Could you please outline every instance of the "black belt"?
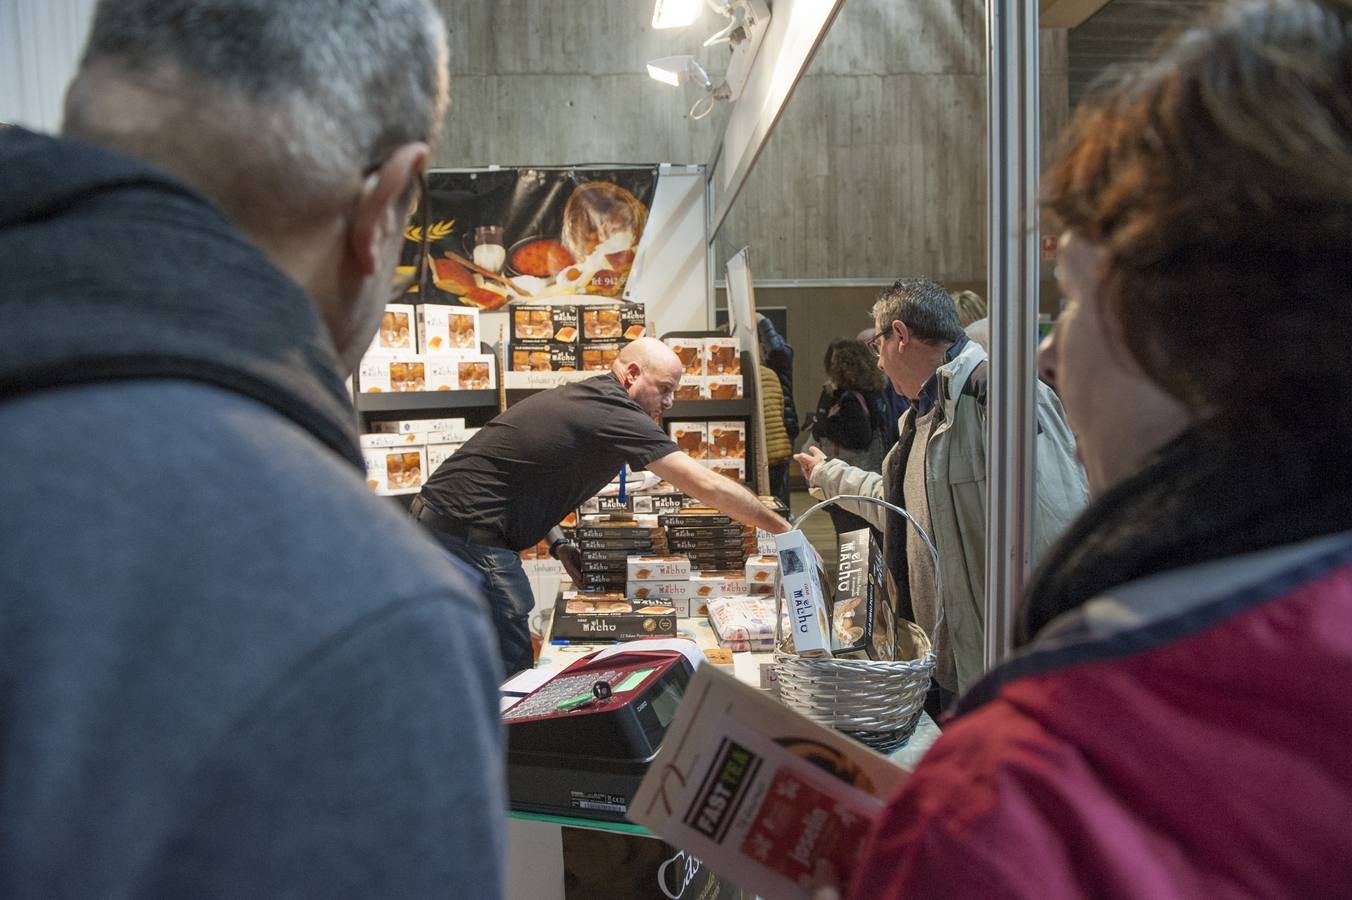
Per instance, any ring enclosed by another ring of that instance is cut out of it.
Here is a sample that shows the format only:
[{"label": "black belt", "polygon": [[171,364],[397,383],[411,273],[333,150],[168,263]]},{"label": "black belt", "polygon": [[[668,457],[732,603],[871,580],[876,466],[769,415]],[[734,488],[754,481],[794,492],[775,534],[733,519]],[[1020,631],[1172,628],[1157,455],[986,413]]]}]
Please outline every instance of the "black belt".
[{"label": "black belt", "polygon": [[462,539],[470,543],[507,549],[514,549],[508,546],[504,538],[496,530],[474,526],[465,526],[460,522],[436,510],[425,502],[421,497],[416,497],[409,511],[414,518],[429,529]]}]

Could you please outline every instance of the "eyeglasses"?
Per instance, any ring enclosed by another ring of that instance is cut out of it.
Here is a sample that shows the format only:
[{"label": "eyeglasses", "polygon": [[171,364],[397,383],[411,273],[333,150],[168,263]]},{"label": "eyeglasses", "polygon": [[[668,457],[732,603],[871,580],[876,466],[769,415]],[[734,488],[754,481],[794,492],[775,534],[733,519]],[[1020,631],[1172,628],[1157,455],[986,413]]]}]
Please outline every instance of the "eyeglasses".
[{"label": "eyeglasses", "polygon": [[881,331],[865,343],[866,346],[874,358],[880,358],[882,344],[891,333],[892,329],[889,327],[887,330]]},{"label": "eyeglasses", "polygon": [[428,269],[430,257],[430,229],[431,217],[427,179],[423,172],[419,172],[416,177],[416,190],[415,207],[413,213],[417,220],[416,224],[418,248],[417,262],[412,271],[396,280],[392,289],[391,303],[401,302],[414,283],[419,285],[420,299],[426,296],[428,289]]}]

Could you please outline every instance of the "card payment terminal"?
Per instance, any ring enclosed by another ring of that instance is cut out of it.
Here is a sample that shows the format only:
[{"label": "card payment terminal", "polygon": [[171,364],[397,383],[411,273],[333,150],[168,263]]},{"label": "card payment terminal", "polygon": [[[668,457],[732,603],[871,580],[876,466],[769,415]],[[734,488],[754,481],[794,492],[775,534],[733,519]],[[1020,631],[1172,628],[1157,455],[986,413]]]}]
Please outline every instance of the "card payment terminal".
[{"label": "card payment terminal", "polygon": [[660,743],[694,670],[689,660],[679,652],[632,650],[602,658],[584,657],[524,697],[502,715],[508,729],[508,781],[511,806],[514,810],[564,816],[624,821],[628,805]]}]

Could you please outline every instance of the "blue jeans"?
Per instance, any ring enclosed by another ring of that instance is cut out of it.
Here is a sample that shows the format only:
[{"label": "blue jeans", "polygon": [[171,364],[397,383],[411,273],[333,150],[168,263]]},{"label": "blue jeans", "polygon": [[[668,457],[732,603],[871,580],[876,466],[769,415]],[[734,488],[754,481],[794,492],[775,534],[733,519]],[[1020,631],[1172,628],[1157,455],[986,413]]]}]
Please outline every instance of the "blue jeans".
[{"label": "blue jeans", "polygon": [[534,594],[517,553],[508,549],[467,542],[463,539],[429,528],[432,535],[452,554],[479,572],[483,580],[483,591],[490,609],[506,677],[533,666],[534,658],[527,619],[534,607]]}]

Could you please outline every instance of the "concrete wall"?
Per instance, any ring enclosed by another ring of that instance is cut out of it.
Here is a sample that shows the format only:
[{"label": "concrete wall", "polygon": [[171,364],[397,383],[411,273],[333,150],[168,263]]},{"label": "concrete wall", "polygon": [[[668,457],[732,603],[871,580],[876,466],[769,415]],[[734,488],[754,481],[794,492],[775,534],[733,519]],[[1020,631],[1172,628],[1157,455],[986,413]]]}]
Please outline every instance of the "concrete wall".
[{"label": "concrete wall", "polygon": [[[716,242],[717,279],[728,256],[747,245],[755,279],[869,279],[883,284],[901,275],[931,276],[952,289],[971,288],[985,294],[985,28],[983,0],[847,0],[758,162]],[[687,31],[652,32],[650,0],[515,0],[462,4],[439,0],[451,26],[452,112],[436,161],[442,166],[606,162],[705,162],[711,160],[723,127],[723,109],[698,122],[685,116],[698,93],[657,84],[644,73],[647,59],[693,52],[717,78],[727,51],[698,45],[718,24],[709,12]],[[829,339],[862,329],[877,286],[757,289],[758,304],[788,307],[790,333],[799,354],[794,392],[801,409],[811,411],[821,383],[820,358]],[[1044,32],[1041,50],[1044,157],[1068,117],[1066,32]],[[1054,291],[1044,290],[1044,309],[1055,309]]]}]

